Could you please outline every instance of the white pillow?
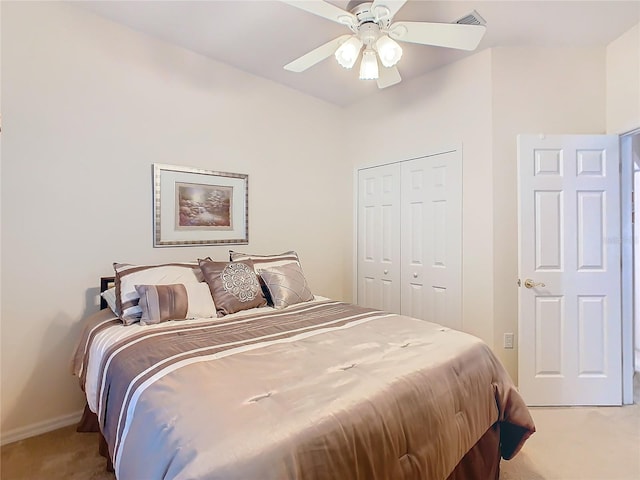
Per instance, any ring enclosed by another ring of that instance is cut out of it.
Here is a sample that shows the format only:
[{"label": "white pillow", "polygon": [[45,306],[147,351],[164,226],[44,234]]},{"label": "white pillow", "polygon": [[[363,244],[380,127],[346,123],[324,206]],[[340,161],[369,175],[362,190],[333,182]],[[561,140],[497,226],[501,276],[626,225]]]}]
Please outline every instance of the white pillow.
[{"label": "white pillow", "polygon": [[119,315],[117,309],[116,295],[116,291],[115,286],[104,291],[100,294],[114,314]]},{"label": "white pillow", "polygon": [[158,265],[137,265],[114,263],[115,277],[116,299],[119,316],[125,325],[129,325],[139,321],[143,311],[138,304],[140,297],[136,289],[136,285],[151,285],[192,284],[201,282],[203,278],[198,264],[177,263]]},{"label": "white pillow", "polygon": [[188,298],[188,308],[186,317],[187,319],[216,317],[217,315],[216,309],[208,284],[205,282],[201,282],[196,284],[185,284]]}]

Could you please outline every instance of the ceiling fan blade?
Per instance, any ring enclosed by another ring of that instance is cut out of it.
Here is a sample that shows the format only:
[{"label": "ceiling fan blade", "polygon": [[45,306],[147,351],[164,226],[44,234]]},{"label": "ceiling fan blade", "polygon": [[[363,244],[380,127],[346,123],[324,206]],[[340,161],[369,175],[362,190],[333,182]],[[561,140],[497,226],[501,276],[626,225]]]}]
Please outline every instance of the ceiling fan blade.
[{"label": "ceiling fan blade", "polygon": [[341,36],[322,45],[284,66],[284,69],[290,71],[299,73],[305,70],[334,54],[338,47],[353,35],[346,34]]},{"label": "ceiling fan blade", "polygon": [[413,43],[467,50],[474,50],[478,45],[486,30],[486,26],[480,25],[454,24],[421,22],[402,22],[394,22],[389,29],[389,36],[396,40]]},{"label": "ceiling fan blade", "polygon": [[281,0],[282,2],[335,22],[346,25],[350,27],[355,27],[358,23],[355,15],[334,5],[322,0]]},{"label": "ceiling fan blade", "polygon": [[371,7],[372,11],[376,12],[376,10],[382,7],[389,12],[384,16],[379,17],[392,19],[394,16],[406,2],[408,0],[374,0],[374,1]]},{"label": "ceiling fan blade", "polygon": [[378,88],[382,89],[396,84],[401,81],[401,77],[398,70],[396,66],[387,68],[383,67],[379,68],[379,77],[377,81]]}]

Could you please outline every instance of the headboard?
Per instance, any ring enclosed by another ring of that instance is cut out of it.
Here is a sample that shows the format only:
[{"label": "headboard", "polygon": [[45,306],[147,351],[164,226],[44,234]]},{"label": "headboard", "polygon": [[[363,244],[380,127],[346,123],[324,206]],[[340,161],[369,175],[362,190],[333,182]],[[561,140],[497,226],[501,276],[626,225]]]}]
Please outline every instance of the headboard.
[{"label": "headboard", "polygon": [[[115,277],[111,276],[106,277],[100,277],[100,294],[115,285]],[[100,309],[109,308],[104,298],[101,295],[100,300]]]}]

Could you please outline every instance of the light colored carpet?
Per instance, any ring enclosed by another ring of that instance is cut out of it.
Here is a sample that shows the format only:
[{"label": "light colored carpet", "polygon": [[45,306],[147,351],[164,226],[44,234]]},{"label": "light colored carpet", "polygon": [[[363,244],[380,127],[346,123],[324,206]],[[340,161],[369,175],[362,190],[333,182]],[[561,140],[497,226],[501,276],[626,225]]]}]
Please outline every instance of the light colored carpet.
[{"label": "light colored carpet", "polygon": [[532,408],[531,412],[536,424],[537,432],[528,440],[523,449],[513,460],[501,462],[501,480],[640,480],[640,405],[636,404],[631,406],[590,408]]},{"label": "light colored carpet", "polygon": [[70,426],[58,430],[3,446],[1,450],[0,479],[5,480],[115,480],[115,476],[105,470],[106,460],[98,454],[98,435],[93,433],[76,433],[76,426]]},{"label": "light colored carpet", "polygon": [[[528,441],[521,452],[512,461],[502,461],[500,480],[640,480],[640,404],[630,406],[601,408],[532,408],[538,431]],[[98,440],[96,434],[76,433],[74,427],[68,427],[5,446],[1,448],[0,478],[9,480],[115,480],[114,475],[105,471],[105,460],[97,454]]]}]

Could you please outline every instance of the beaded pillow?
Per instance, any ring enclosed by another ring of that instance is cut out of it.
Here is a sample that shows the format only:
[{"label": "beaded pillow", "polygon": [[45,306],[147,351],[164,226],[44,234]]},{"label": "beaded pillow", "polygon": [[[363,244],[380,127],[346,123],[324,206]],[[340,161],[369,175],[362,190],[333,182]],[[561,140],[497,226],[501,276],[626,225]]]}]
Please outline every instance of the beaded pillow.
[{"label": "beaded pillow", "polygon": [[200,269],[208,285],[216,307],[218,317],[244,310],[268,305],[261,288],[251,260],[232,262],[218,262],[207,260],[199,260]]}]

